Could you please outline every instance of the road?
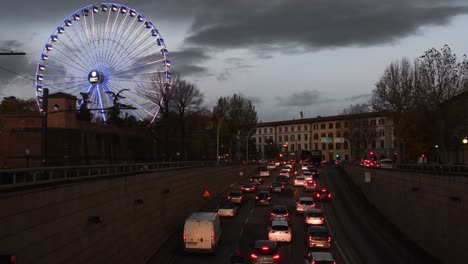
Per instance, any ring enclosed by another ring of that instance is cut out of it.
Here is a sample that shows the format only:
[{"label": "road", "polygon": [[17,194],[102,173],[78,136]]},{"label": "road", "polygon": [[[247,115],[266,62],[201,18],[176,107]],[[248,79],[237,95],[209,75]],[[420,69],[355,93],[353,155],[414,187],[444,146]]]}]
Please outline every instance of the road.
[{"label": "road", "polygon": [[[337,263],[351,264],[358,263],[438,263],[402,235],[371,206],[342,171],[336,166],[328,165],[320,169],[319,186],[324,186],[330,189],[334,196],[331,202],[317,204],[325,213],[327,226],[331,232],[333,238],[332,247],[330,251],[335,257]],[[148,263],[153,264],[161,264],[228,263],[229,257],[237,248],[247,257],[253,242],[258,239],[267,239],[267,228],[270,210],[271,206],[255,206],[254,200],[255,194],[246,194],[246,202],[240,207],[236,216],[232,218],[222,218],[222,235],[219,249],[213,254],[204,254],[184,253],[182,245],[182,227],[164,244]],[[301,187],[293,187],[291,179],[284,192],[280,194],[273,194],[272,204],[286,205],[290,209],[293,238],[292,243],[282,243],[279,249],[283,263],[304,263],[304,256],[311,251],[306,249],[306,237],[303,216],[295,214],[295,198],[302,196],[310,196],[312,193],[304,193]],[[224,197],[216,197],[208,202],[202,211],[215,211],[217,206]],[[259,188],[266,189],[279,173],[279,169],[275,169]],[[240,185],[234,185],[232,189],[237,189]]]}]

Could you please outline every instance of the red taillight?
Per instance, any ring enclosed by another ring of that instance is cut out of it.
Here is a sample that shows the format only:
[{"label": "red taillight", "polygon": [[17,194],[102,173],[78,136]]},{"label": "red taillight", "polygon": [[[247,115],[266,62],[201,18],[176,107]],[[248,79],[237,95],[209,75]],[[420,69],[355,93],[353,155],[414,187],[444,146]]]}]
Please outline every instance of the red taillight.
[{"label": "red taillight", "polygon": [[270,188],[273,188],[272,184],[271,186],[270,184]]},{"label": "red taillight", "polygon": [[269,214],[273,217],[274,216],[276,216],[276,214],[274,213]]},{"label": "red taillight", "polygon": [[285,217],[288,217],[289,215],[289,213],[284,214]]},{"label": "red taillight", "polygon": [[314,259],[311,264],[315,264],[316,263]]},{"label": "red taillight", "polygon": [[266,198],[269,200],[271,200],[271,197]]},{"label": "red taillight", "polygon": [[184,244],[186,240],[186,235],[184,233],[183,238]]},{"label": "red taillight", "polygon": [[274,260],[276,260],[280,259],[280,255],[279,254],[275,254],[273,257]]},{"label": "red taillight", "polygon": [[329,244],[331,241],[331,237],[329,235],[328,240]]},{"label": "red taillight", "polygon": [[10,258],[10,262],[11,264],[15,264],[16,262],[16,256],[15,255],[11,255]]},{"label": "red taillight", "polygon": [[322,220],[320,221],[324,221],[324,217],[319,218]]},{"label": "red taillight", "polygon": [[215,236],[213,234],[211,237],[211,241],[215,241]]},{"label": "red taillight", "polygon": [[306,220],[310,220],[310,216],[309,218],[307,215]]},{"label": "red taillight", "polygon": [[313,240],[313,237],[311,236],[309,236],[308,240],[311,241]]},{"label": "red taillight", "polygon": [[317,193],[316,196],[318,198],[320,198],[320,194]]},{"label": "red taillight", "polygon": [[254,198],[257,200],[260,198],[257,196]]},{"label": "red taillight", "polygon": [[227,199],[230,200],[231,198],[231,196],[228,196]]},{"label": "red taillight", "polygon": [[240,196],[239,199],[242,200],[242,198],[244,197]]},{"label": "red taillight", "polygon": [[327,195],[329,196],[327,197],[331,198],[332,197],[331,193]]},{"label": "red taillight", "polygon": [[250,255],[251,259],[257,259],[258,256],[255,254],[253,253]]},{"label": "red taillight", "polygon": [[269,247],[265,246],[264,245],[261,249],[264,251],[268,251],[269,249]]}]

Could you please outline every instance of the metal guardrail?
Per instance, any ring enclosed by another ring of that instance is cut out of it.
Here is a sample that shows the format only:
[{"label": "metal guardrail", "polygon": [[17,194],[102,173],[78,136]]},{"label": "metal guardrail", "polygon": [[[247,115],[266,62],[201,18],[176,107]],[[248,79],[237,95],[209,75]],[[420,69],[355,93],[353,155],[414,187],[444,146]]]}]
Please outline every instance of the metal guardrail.
[{"label": "metal guardrail", "polygon": [[396,170],[422,173],[443,175],[460,176],[468,176],[468,165],[459,165],[437,164],[398,164],[394,163],[390,165],[386,165],[385,167],[369,167],[355,164],[347,163],[343,163],[343,165],[351,165],[364,167],[373,169]]},{"label": "metal guardrail", "polygon": [[48,167],[30,168],[12,169],[0,170],[0,189],[7,189],[16,187],[59,182],[63,182],[96,177],[103,177],[139,173],[164,169],[193,167],[210,166],[216,165],[216,161],[184,161],[182,162],[170,162],[148,163],[122,164],[83,166],[59,167]]}]

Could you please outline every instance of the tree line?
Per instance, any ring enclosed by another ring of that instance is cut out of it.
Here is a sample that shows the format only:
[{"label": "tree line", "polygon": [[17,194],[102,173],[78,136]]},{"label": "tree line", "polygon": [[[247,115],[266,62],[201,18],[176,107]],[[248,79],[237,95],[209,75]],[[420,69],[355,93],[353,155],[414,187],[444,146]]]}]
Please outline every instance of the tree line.
[{"label": "tree line", "polygon": [[468,90],[468,60],[465,54],[460,61],[448,45],[444,45],[440,50],[432,48],[424,52],[424,54],[413,60],[405,58],[390,63],[384,70],[381,76],[375,84],[370,101],[366,103],[353,105],[343,110],[343,113],[353,113],[374,111],[379,112],[386,112],[391,115],[394,123],[394,134],[396,138],[398,147],[404,155],[403,159],[409,161],[424,153],[434,153],[436,145],[443,148],[446,140],[444,139],[442,107],[444,102]]}]

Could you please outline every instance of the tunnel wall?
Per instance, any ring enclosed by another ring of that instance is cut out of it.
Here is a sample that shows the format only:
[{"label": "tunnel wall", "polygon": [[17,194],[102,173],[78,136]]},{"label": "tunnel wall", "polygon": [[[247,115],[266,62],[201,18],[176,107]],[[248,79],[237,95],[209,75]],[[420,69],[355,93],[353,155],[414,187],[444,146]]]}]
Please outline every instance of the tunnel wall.
[{"label": "tunnel wall", "polygon": [[[16,255],[18,264],[32,263],[34,264],[73,263],[145,263],[170,236],[179,228],[190,213],[202,207],[207,198],[202,198],[206,186],[213,197],[223,192],[233,183],[237,183],[253,173],[258,166],[214,166],[212,167],[177,169],[153,172],[147,172],[135,175],[113,177],[62,184],[32,187],[20,189],[4,190],[0,192],[0,255]],[[102,222],[96,223],[89,220],[94,216],[102,218]]]},{"label": "tunnel wall", "polygon": [[[426,174],[383,169],[368,168],[359,166],[343,165],[342,167],[350,178],[360,189],[368,200],[402,232],[421,247],[444,263],[466,263],[468,255],[466,239],[468,235],[468,177]],[[366,182],[366,173],[370,174],[370,182]]]}]

